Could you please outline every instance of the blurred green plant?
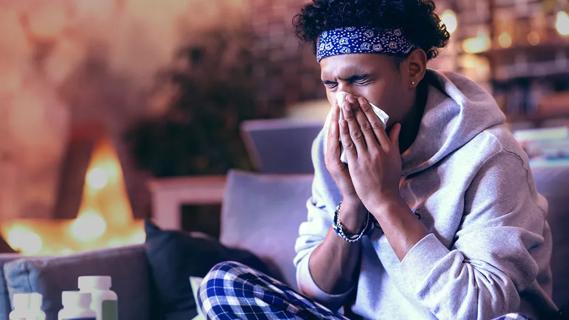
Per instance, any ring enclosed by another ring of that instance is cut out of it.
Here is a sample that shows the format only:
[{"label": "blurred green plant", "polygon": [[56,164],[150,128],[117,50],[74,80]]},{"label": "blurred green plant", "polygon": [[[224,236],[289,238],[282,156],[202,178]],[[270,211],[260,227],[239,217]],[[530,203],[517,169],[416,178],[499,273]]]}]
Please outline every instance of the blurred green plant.
[{"label": "blurred green plant", "polygon": [[150,171],[157,177],[206,174],[224,174],[230,168],[252,169],[239,133],[239,124],[246,119],[278,117],[284,113],[283,108],[262,109],[256,101],[253,74],[254,69],[259,67],[252,51],[254,39],[251,32],[244,27],[230,30],[220,29],[202,33],[198,38],[193,37],[189,44],[180,49],[171,65],[158,75],[158,91],[169,92],[165,110],[159,115],[136,123],[128,132],[126,137],[137,164],[142,168]]}]

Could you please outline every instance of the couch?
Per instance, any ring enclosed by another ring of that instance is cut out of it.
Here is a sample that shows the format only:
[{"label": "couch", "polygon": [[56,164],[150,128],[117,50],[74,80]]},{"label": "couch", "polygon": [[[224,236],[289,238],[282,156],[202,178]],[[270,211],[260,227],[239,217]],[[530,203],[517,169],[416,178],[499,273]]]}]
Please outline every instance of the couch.
[{"label": "couch", "polygon": [[[54,319],[59,307],[61,290],[73,290],[77,287],[76,280],[79,275],[90,274],[107,274],[113,277],[113,290],[119,295],[119,318],[125,320],[135,319],[140,320],[160,319],[156,286],[158,279],[153,278],[153,273],[145,245],[137,245],[57,257],[22,257],[12,254],[0,256],[0,319],[6,319],[10,308],[9,296],[15,292],[41,292],[44,296],[44,308],[48,315],[48,320]],[[227,184],[222,209],[220,240],[224,245],[248,250],[263,260],[282,280],[295,287],[295,270],[292,261],[294,254],[294,243],[299,223],[305,219],[305,203],[310,194],[312,175],[289,175],[257,174],[231,170],[228,175]],[[569,207],[569,170],[553,166],[537,168],[535,172],[537,186],[550,201],[550,221],[554,234],[554,255],[552,262],[554,277],[554,300],[561,305],[569,302],[569,254],[569,246],[567,230],[569,223],[565,216]],[[181,283],[190,291],[188,279],[180,279]]]},{"label": "couch", "polygon": [[[305,203],[310,194],[312,175],[264,175],[233,171],[228,175],[228,184],[223,204],[221,241],[232,246],[248,249],[266,261],[273,261],[284,274],[287,282],[295,287],[295,271],[292,261],[294,254],[293,246],[298,226],[305,218]],[[549,202],[548,220],[552,230],[553,250],[551,262],[553,277],[553,298],[558,306],[567,306],[569,301],[569,160],[559,161],[537,162],[531,165],[537,189]]]}]

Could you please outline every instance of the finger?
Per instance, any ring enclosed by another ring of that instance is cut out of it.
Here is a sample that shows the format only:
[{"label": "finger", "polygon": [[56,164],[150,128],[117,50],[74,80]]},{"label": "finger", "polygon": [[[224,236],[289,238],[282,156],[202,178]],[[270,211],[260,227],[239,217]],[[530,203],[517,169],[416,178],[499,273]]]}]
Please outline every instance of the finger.
[{"label": "finger", "polygon": [[383,126],[382,128],[378,130],[374,130],[375,133],[382,148],[385,152],[389,152],[391,148],[391,141],[387,134],[386,130]]},{"label": "finger", "polygon": [[356,106],[357,100],[355,104],[352,100],[347,100],[342,111],[348,127],[350,137],[356,149],[358,155],[362,154],[366,151],[367,147],[365,143],[365,139],[363,134],[355,117]]},{"label": "finger", "polygon": [[354,163],[357,157],[357,151],[355,146],[350,136],[347,121],[343,119],[344,120],[340,120],[339,130],[340,132],[340,137],[343,149],[346,154],[347,159],[348,163]]},{"label": "finger", "polygon": [[332,107],[328,132],[328,138],[334,140],[339,141],[339,130],[338,126],[339,114],[339,108],[334,104]]},{"label": "finger", "polygon": [[370,123],[373,130],[376,138],[378,142],[382,145],[386,145],[389,141],[383,137],[380,133],[385,133],[385,126],[379,118],[374,111],[372,106],[366,98],[360,97],[360,104],[364,113],[366,117]]},{"label": "finger", "polygon": [[[380,148],[379,142],[377,137],[374,131],[374,129],[370,121],[371,121],[365,113],[364,109],[366,104],[371,107],[365,98],[360,97],[357,101],[359,102],[359,112],[356,112],[355,115],[361,131],[365,139],[366,144],[369,150],[370,147]],[[377,117],[374,118],[378,121]]]},{"label": "finger", "polygon": [[332,157],[339,160],[340,154],[340,137],[338,120],[340,111],[338,107],[334,104],[332,108],[328,131],[328,138],[327,147],[329,155]]},{"label": "finger", "polygon": [[392,148],[398,152],[398,154],[400,150],[399,146],[399,142],[401,130],[401,126],[402,127],[400,123],[397,123],[391,128],[390,133],[390,137]]}]

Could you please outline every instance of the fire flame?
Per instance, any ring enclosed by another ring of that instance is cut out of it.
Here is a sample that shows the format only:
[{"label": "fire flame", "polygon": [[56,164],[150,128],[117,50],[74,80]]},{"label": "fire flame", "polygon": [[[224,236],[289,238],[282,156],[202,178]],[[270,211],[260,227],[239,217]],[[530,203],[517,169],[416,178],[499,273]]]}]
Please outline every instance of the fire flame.
[{"label": "fire flame", "polygon": [[72,220],[20,219],[4,222],[1,231],[10,246],[24,255],[51,255],[66,254],[74,252],[133,244],[143,243],[145,239],[142,221],[135,220],[128,198],[123,174],[118,156],[111,143],[106,140],[102,140],[96,146],[86,172],[85,180],[79,212],[77,218]]}]

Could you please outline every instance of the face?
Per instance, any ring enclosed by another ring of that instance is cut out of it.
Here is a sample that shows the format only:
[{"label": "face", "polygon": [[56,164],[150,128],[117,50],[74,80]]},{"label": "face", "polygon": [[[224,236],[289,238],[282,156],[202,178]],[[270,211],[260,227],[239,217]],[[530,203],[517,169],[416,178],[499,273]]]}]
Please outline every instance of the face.
[{"label": "face", "polygon": [[403,121],[413,106],[415,97],[415,87],[409,84],[414,80],[417,84],[421,79],[415,79],[413,73],[409,72],[412,55],[407,58],[398,66],[393,58],[385,55],[375,54],[347,54],[343,55],[331,56],[321,60],[320,64],[322,81],[326,89],[327,98],[331,105],[334,105],[336,92],[343,91],[365,98],[385,111],[390,117],[390,124]]}]

